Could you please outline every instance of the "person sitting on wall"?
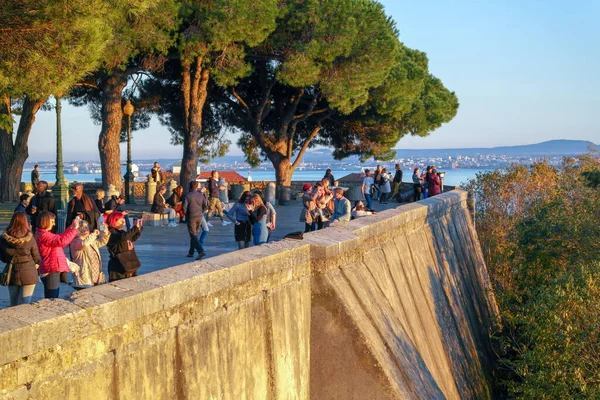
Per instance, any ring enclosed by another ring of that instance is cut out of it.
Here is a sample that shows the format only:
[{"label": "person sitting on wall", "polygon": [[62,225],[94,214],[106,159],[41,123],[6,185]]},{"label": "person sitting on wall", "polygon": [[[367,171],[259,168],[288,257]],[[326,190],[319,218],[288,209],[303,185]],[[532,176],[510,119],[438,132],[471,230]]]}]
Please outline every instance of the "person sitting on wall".
[{"label": "person sitting on wall", "polygon": [[162,214],[168,214],[168,227],[176,227],[177,225],[175,222],[175,210],[169,206],[166,202],[164,195],[166,192],[166,187],[163,185],[159,187],[159,188],[154,197],[153,203],[151,209],[151,213]]},{"label": "person sitting on wall", "polygon": [[344,197],[344,190],[341,188],[335,188],[334,191],[334,208],[332,218],[332,223],[346,222],[350,221],[351,217],[351,204],[349,200]]},{"label": "person sitting on wall", "polygon": [[179,223],[184,222],[184,218],[185,214],[182,208],[183,186],[178,186],[172,190],[172,194],[166,201],[169,206],[174,209],[177,215],[178,215],[180,219]]},{"label": "person sitting on wall", "polygon": [[366,208],[362,200],[357,200],[351,212],[351,219],[361,218],[366,216],[370,216],[371,215],[376,214],[376,211],[372,210]]}]

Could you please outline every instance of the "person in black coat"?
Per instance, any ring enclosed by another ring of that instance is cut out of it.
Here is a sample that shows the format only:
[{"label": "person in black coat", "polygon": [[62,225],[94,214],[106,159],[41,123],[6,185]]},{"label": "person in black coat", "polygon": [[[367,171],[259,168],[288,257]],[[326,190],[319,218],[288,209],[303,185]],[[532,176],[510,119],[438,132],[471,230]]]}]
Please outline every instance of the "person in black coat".
[{"label": "person in black coat", "polygon": [[22,304],[29,304],[36,284],[38,281],[38,277],[36,265],[40,260],[40,256],[34,236],[30,230],[26,214],[21,212],[17,212],[13,216],[7,228],[0,237],[0,260],[8,265],[12,261],[12,272],[8,287],[11,306]]},{"label": "person in black coat", "polygon": [[399,202],[401,202],[401,195],[400,190],[402,182],[403,174],[403,172],[400,166],[400,164],[395,164],[395,169],[396,171],[393,180],[393,189],[392,198],[394,198]]},{"label": "person in black coat", "polygon": [[47,192],[48,183],[45,181],[39,181],[36,187],[36,194],[31,200],[27,208],[27,212],[31,217],[31,221],[32,229],[34,232],[37,227],[37,219],[42,211],[48,211],[56,215],[55,201],[51,194]]},{"label": "person in black coat", "polygon": [[168,214],[168,219],[169,227],[173,227],[177,226],[175,222],[175,210],[169,206],[164,197],[164,195],[166,192],[166,188],[164,185],[159,187],[154,197],[152,206],[151,207],[151,212],[159,214]]},{"label": "person in black coat", "polygon": [[72,188],[73,198],[68,202],[67,209],[66,226],[70,226],[73,220],[78,216],[88,223],[90,231],[98,230],[98,219],[100,216],[100,212],[92,199],[83,192],[83,184],[79,183],[75,183]]},{"label": "person in black coat", "polygon": [[198,191],[199,182],[195,181],[191,181],[189,185],[189,192],[184,196],[183,200],[182,209],[185,215],[190,241],[190,245],[187,257],[193,257],[195,249],[198,253],[196,260],[199,260],[204,257],[206,253],[199,241],[198,234],[201,228],[204,212],[209,209],[209,201],[204,194]]},{"label": "person in black coat", "polygon": [[330,188],[334,186],[335,186],[335,179],[332,173],[331,169],[327,169],[325,174],[323,178],[328,180],[329,186]]},{"label": "person in black coat", "polygon": [[126,223],[124,214],[120,212],[113,212],[107,218],[107,222],[111,235],[107,244],[107,248],[109,252],[109,261],[108,265],[109,281],[114,281],[128,278],[137,275],[137,270],[140,268],[141,264],[135,251],[134,243],[141,235],[143,224],[143,219],[139,219],[133,228],[128,231],[124,231]]}]

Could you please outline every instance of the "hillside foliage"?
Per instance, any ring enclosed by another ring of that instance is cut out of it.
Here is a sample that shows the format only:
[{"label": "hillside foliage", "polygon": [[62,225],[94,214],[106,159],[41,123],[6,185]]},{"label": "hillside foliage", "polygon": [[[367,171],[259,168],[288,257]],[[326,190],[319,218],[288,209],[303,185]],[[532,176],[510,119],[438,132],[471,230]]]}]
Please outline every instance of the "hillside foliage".
[{"label": "hillside foliage", "polygon": [[600,191],[595,180],[600,170],[600,155],[591,152],[580,157],[564,159],[558,168],[542,162],[530,166],[513,166],[507,169],[479,174],[466,186],[476,197],[476,226],[488,268],[494,285],[501,314],[501,328],[493,338],[498,357],[498,367],[495,372],[498,398],[557,399],[600,398],[600,302]]}]

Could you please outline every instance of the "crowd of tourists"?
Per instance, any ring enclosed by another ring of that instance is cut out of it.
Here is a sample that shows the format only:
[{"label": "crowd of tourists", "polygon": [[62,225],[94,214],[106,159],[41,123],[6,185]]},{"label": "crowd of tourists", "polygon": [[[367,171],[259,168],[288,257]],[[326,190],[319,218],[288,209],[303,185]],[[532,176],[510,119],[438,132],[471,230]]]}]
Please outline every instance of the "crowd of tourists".
[{"label": "crowd of tourists", "polygon": [[[74,184],[66,212],[66,229],[61,233],[56,233],[56,202],[48,190],[48,183],[40,179],[36,167],[32,173],[35,195],[23,194],[8,226],[0,237],[0,260],[6,264],[0,278],[2,284],[8,287],[11,306],[30,302],[36,284],[41,280],[46,298],[59,297],[60,283],[68,280],[67,274],[72,274],[71,284],[76,290],[135,276],[141,265],[136,253],[134,242],[142,235],[144,219],[139,219],[133,225],[127,210],[122,209],[126,196],[114,195],[105,203],[105,190],[96,190],[96,198],[92,199],[85,194],[81,183]],[[168,226],[177,226],[176,219],[186,223],[189,237],[189,248],[187,256],[199,260],[206,256],[204,243],[211,227],[209,217],[219,218],[224,226],[234,223],[234,239],[240,249],[268,243],[276,226],[277,214],[272,204],[264,199],[261,190],[244,191],[236,202],[225,212],[226,197],[222,198],[227,185],[217,171],[212,171],[205,187],[198,181],[191,181],[186,194],[181,185],[173,189],[171,195],[165,200],[166,188],[159,165],[155,164],[150,178],[159,184],[150,212],[168,215]],[[301,219],[304,224],[304,232],[311,232],[375,214],[372,206],[373,200],[385,205],[390,199],[401,200],[402,171],[397,163],[393,175],[379,165],[373,172],[366,168],[361,175],[361,193],[364,199],[355,201],[353,205],[344,195],[344,188],[340,187],[329,169],[321,180],[313,184],[303,184]],[[414,201],[440,194],[440,180],[435,167],[428,167],[422,175],[416,167],[412,177]],[[108,278],[103,272],[100,248],[106,246],[108,251]],[[68,247],[70,258],[66,257],[63,247]]]}]

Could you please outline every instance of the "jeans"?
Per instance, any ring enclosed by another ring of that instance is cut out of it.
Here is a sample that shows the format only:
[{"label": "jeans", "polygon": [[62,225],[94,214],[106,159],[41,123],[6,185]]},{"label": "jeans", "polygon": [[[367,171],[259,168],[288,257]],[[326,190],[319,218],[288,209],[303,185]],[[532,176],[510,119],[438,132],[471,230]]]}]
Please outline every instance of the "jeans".
[{"label": "jeans", "polygon": [[22,304],[30,304],[31,302],[33,291],[34,293],[35,284],[30,285],[16,286],[8,286],[9,295],[10,299],[10,306],[14,306]]},{"label": "jeans", "polygon": [[[203,218],[201,224],[201,228],[202,232],[199,239],[200,244],[203,246],[205,240],[208,234],[209,230],[209,228],[206,219]],[[189,252],[193,254],[193,247],[191,252]]]},{"label": "jeans", "polygon": [[371,208],[372,210],[372,195],[370,194],[365,193],[364,195],[366,204],[366,208],[370,210]]},{"label": "jeans", "polygon": [[44,286],[44,298],[59,298],[60,280],[60,272],[52,272],[41,278],[42,282]]},{"label": "jeans", "polygon": [[188,233],[190,237],[190,246],[188,254],[193,255],[195,250],[200,254],[204,252],[204,250],[198,238],[198,234],[201,227],[202,222],[202,218],[193,218],[187,220]]}]

